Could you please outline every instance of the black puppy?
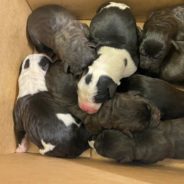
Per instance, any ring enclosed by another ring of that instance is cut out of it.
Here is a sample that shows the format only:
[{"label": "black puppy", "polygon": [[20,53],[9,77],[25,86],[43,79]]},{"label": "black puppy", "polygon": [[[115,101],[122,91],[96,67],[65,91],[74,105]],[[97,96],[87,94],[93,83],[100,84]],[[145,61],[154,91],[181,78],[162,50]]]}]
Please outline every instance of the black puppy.
[{"label": "black puppy", "polygon": [[184,16],[184,6],[177,6],[177,7],[160,10],[153,12],[145,23],[143,28],[142,39],[139,50],[140,50],[140,68],[146,71],[147,74],[154,76],[159,76],[160,70],[161,65],[171,48],[173,48],[173,40],[177,40],[177,35],[180,30],[180,26],[184,25],[184,21],[181,20]]},{"label": "black puppy", "polygon": [[120,92],[125,91],[129,91],[134,90],[132,91],[137,91],[141,94],[140,95],[146,98],[151,101],[154,105],[156,105],[161,112],[161,118],[162,120],[179,118],[184,116],[184,92],[180,90],[177,89],[173,86],[167,82],[160,79],[157,79],[141,75],[136,74],[127,79],[122,82],[122,86],[119,87],[118,91]]},{"label": "black puppy", "polygon": [[145,128],[150,126],[153,127],[158,125],[160,118],[158,109],[147,100],[139,96],[134,93],[121,94],[117,94],[114,98],[104,103],[100,110],[96,114],[90,115],[84,112],[78,107],[77,96],[77,81],[73,75],[64,72],[64,67],[62,62],[57,62],[52,64],[49,69],[46,75],[46,84],[50,93],[51,93],[57,102],[66,105],[68,111],[83,122],[87,129],[94,133],[98,133],[105,128],[114,128],[126,133],[143,130]]},{"label": "black puppy", "polygon": [[95,43],[99,47],[97,52],[99,56],[93,63],[92,65],[88,67],[88,71],[84,74],[78,84],[78,100],[80,108],[86,112],[90,114],[96,113],[100,108],[103,103],[114,96],[117,86],[119,85],[122,78],[128,77],[134,73],[137,69],[138,61],[139,63],[138,52],[137,29],[135,19],[130,9],[126,4],[120,3],[111,2],[104,5],[98,10],[96,15],[92,20],[90,26],[90,32],[91,38]]},{"label": "black puppy", "polygon": [[23,63],[21,68],[21,72],[19,78],[19,92],[16,104],[14,110],[14,125],[15,133],[18,145],[16,152],[24,152],[28,149],[26,142],[28,137],[34,144],[38,146],[40,153],[46,155],[51,156],[71,158],[79,156],[82,152],[88,149],[88,144],[89,134],[79,121],[78,121],[67,111],[65,107],[57,103],[52,96],[48,91],[45,82],[45,75],[48,69],[50,60],[46,55],[40,54],[33,54],[26,57]]},{"label": "black puppy", "polygon": [[105,157],[111,158],[121,163],[131,162],[136,161],[144,163],[153,163],[162,160],[166,158],[171,158],[184,159],[184,118],[180,118],[182,119],[177,119],[164,121],[160,123],[159,127],[145,130],[143,132],[133,133],[133,139],[116,130],[106,130],[99,134],[95,140],[94,147],[99,154]]},{"label": "black puppy", "polygon": [[167,81],[174,83],[184,83],[184,38],[183,41],[175,41],[175,47],[169,56],[165,59],[166,61],[164,65],[162,66],[160,74],[160,78],[161,78]]},{"label": "black puppy", "polygon": [[43,52],[52,51],[61,59],[65,62],[65,72],[69,71],[75,74],[79,74],[95,59],[96,55],[95,50],[92,44],[88,40],[86,36],[90,34],[86,32],[86,25],[85,27],[72,15],[67,10],[60,6],[56,5],[47,5],[34,10],[28,18],[27,23],[27,32],[32,44],[36,47],[39,52]]}]

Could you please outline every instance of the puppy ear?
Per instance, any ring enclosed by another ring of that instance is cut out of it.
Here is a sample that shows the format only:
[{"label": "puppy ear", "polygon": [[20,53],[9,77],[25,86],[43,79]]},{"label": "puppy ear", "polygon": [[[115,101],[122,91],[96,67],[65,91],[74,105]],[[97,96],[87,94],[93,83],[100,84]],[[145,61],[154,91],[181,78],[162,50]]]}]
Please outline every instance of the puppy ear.
[{"label": "puppy ear", "polygon": [[142,41],[143,31],[139,26],[136,27],[137,30],[137,34],[139,43]]},{"label": "puppy ear", "polygon": [[113,82],[111,83],[110,83],[108,87],[110,98],[112,98],[115,94],[117,88],[117,84]]},{"label": "puppy ear", "polygon": [[43,56],[39,64],[42,69],[42,70],[47,71],[50,65],[50,63],[53,61],[47,56]]},{"label": "puppy ear", "polygon": [[81,27],[86,37],[89,38],[90,36],[89,26],[85,23],[81,23]]}]

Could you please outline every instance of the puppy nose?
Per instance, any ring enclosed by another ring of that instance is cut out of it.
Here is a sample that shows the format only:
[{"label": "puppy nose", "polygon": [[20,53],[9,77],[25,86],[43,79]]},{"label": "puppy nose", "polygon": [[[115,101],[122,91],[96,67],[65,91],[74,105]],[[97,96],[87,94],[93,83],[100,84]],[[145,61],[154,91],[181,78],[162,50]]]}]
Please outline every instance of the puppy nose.
[{"label": "puppy nose", "polygon": [[91,104],[84,103],[80,103],[82,104],[79,104],[79,106],[81,109],[82,110],[88,113],[89,114],[93,114],[97,112],[99,110],[93,107],[89,105]]}]

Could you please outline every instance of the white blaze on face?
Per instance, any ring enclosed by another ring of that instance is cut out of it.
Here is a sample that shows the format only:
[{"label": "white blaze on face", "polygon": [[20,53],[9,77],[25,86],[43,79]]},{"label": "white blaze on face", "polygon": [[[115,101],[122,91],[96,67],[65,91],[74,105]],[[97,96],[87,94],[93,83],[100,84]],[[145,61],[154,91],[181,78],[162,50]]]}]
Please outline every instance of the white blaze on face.
[{"label": "white blaze on face", "polygon": [[[98,50],[99,58],[96,59],[91,66],[88,67],[88,71],[80,80],[78,84],[78,100],[79,106],[84,103],[90,104],[92,107],[97,108],[99,109],[101,105],[94,102],[94,100],[93,100],[97,93],[97,84],[101,76],[107,76],[113,80],[117,85],[119,85],[122,78],[127,77],[133,74],[137,69],[137,68],[133,60],[128,51],[124,49],[119,49],[105,46],[103,47],[102,47]],[[86,78],[88,75],[92,75],[91,81],[90,81],[88,85],[86,82]]]},{"label": "white blaze on face", "polygon": [[[47,88],[45,82],[45,77],[46,71],[45,71],[40,67],[39,63],[43,57],[47,57],[50,61],[51,60],[49,57],[43,54],[33,54],[28,56],[23,60],[21,71],[18,82],[19,84],[19,93],[17,99],[19,98],[30,94],[31,95],[35,94],[41,91],[47,91]],[[25,69],[24,65],[25,66],[28,60],[29,60],[29,65]]]},{"label": "white blaze on face", "polygon": [[41,141],[43,147],[44,148],[39,150],[40,154],[44,155],[46,153],[53,150],[55,147],[56,146],[49,143],[45,143],[43,139]]},{"label": "white blaze on face", "polygon": [[73,124],[77,125],[79,128],[80,124],[78,124],[75,120],[71,115],[71,114],[66,113],[68,114],[59,113],[55,115],[57,116],[56,117],[60,120],[66,125],[64,126],[68,126],[67,127]]},{"label": "white blaze on face", "polygon": [[129,6],[123,3],[111,2],[109,2],[109,4],[101,9],[100,11],[102,11],[104,9],[114,7],[118,8],[122,10],[124,10],[131,7],[129,7]]}]

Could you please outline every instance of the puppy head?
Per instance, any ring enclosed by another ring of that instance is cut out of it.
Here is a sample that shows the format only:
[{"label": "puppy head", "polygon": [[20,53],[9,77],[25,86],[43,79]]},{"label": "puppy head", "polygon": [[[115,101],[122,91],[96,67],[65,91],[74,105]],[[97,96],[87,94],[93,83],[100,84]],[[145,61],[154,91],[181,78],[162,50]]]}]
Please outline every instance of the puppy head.
[{"label": "puppy head", "polygon": [[46,85],[48,89],[53,95],[59,99],[61,99],[62,103],[64,103],[64,102],[68,104],[73,103],[77,104],[77,81],[75,77],[70,73],[66,73],[64,70],[64,63],[61,61],[57,61],[50,66],[45,78],[46,78]]},{"label": "puppy head", "polygon": [[51,59],[47,56],[43,54],[34,54],[27,56],[24,60],[21,66],[19,80],[18,79],[19,87],[19,94],[17,98],[24,97],[22,96],[28,95],[32,95],[41,91],[47,91],[47,88],[45,82],[45,75],[49,67],[49,63],[51,62]]},{"label": "puppy head", "polygon": [[100,134],[98,135],[96,140],[94,146],[98,154],[102,155],[102,156],[110,158],[122,163],[130,162],[132,161],[134,156],[135,144],[134,140],[130,138],[126,135],[116,130],[105,130]]},{"label": "puppy head", "polygon": [[67,73],[71,73],[75,75],[79,75],[95,60],[96,56],[96,52],[94,44],[87,41],[85,42],[81,40],[73,40],[75,41],[71,42],[67,45],[66,44],[65,53],[63,57],[63,60],[65,64],[65,72]]},{"label": "puppy head", "polygon": [[171,46],[171,40],[168,40],[164,35],[157,33],[147,33],[147,34],[143,36],[143,39],[140,45],[139,52],[140,50],[140,67],[145,70],[149,71],[149,72],[154,74],[158,74],[160,69],[160,66],[167,54]]},{"label": "puppy head", "polygon": [[103,102],[113,97],[117,87],[117,84],[109,77],[105,75],[97,75],[97,73],[93,73],[93,69],[89,67],[89,71],[82,77],[78,84],[78,103],[80,108],[90,114],[96,113],[100,108]]},{"label": "puppy head", "polygon": [[[141,97],[139,93],[135,91],[129,91],[128,93],[124,93],[120,95],[116,95],[113,102],[113,108],[117,107],[116,110],[118,117],[120,117],[120,128],[126,133],[137,131],[141,131],[148,127],[157,127],[160,121],[160,113],[158,109],[148,100],[142,97]],[[112,124],[113,128],[116,128],[117,124]]]},{"label": "puppy head", "polygon": [[47,55],[43,54],[30,54],[32,55],[28,55],[24,60],[21,66],[20,73],[20,75],[22,75],[26,73],[32,73],[33,75],[36,74],[45,75],[45,74],[47,71],[49,67],[51,61],[52,63],[52,61]]}]

